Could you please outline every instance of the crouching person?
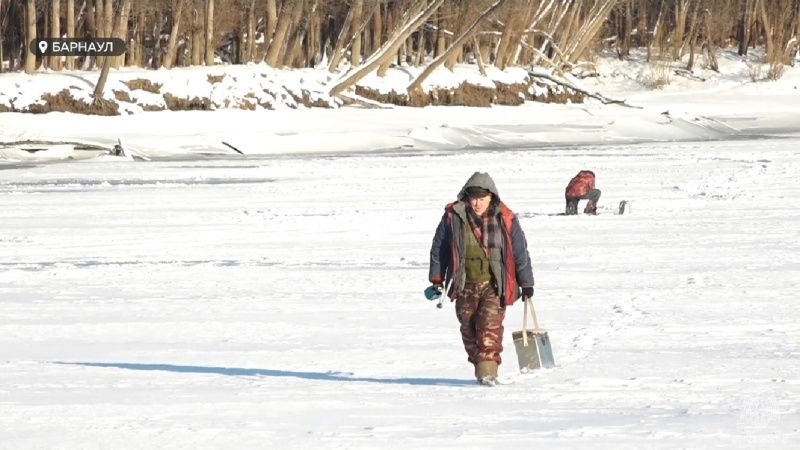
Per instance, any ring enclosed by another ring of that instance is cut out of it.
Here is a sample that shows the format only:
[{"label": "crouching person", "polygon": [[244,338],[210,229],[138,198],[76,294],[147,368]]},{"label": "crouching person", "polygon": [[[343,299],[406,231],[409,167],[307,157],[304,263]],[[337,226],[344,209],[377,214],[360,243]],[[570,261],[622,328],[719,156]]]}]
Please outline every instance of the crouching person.
[{"label": "crouching person", "polygon": [[586,170],[582,170],[574,177],[570,181],[565,191],[566,205],[566,215],[577,215],[577,209],[580,200],[587,199],[589,200],[584,210],[585,214],[596,215],[597,204],[601,195],[601,191],[595,188],[595,175],[592,171]]},{"label": "crouching person", "polygon": [[521,296],[529,298],[533,296],[534,279],[526,238],[515,214],[501,201],[495,184],[489,174],[476,172],[469,179],[458,194],[457,201],[446,206],[444,214],[436,230],[431,249],[429,279],[435,290],[442,291],[446,280],[452,280],[447,295],[453,300],[468,361],[474,365],[476,379],[481,384],[491,386],[495,385],[501,358],[506,307],[511,305]]}]

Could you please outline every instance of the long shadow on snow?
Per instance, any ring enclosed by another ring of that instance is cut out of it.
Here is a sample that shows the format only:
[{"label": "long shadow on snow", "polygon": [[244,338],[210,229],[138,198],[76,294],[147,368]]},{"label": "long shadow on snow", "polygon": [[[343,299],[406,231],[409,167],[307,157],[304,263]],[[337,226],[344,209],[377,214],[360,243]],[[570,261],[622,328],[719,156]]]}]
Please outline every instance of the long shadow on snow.
[{"label": "long shadow on snow", "polygon": [[474,385],[475,381],[469,380],[438,378],[392,378],[358,377],[346,372],[331,371],[323,372],[308,372],[267,369],[253,369],[222,367],[188,366],[165,364],[108,363],[80,362],[53,362],[56,364],[73,365],[91,367],[114,368],[143,371],[164,371],[182,373],[210,374],[232,376],[290,377],[311,380],[332,381],[367,382],[373,383],[441,386],[459,386]]}]

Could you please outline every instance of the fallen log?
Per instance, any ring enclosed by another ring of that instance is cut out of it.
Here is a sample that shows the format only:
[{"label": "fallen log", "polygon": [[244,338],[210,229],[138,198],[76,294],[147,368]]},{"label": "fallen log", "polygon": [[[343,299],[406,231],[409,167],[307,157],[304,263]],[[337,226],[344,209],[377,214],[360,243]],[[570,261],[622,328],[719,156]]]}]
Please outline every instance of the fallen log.
[{"label": "fallen log", "polygon": [[625,100],[615,99],[609,98],[597,92],[592,92],[577,86],[567,80],[556,77],[546,73],[532,71],[528,69],[528,74],[532,77],[545,79],[559,85],[583,94],[589,97],[594,98],[600,101],[604,104],[615,104],[630,108],[643,109],[643,107],[627,104]]}]

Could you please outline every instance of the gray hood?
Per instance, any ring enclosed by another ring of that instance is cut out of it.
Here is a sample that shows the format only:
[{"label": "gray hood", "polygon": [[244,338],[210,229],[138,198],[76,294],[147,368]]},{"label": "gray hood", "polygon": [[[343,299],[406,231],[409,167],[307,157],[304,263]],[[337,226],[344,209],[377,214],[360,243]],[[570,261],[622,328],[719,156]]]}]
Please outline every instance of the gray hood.
[{"label": "gray hood", "polygon": [[475,172],[467,181],[460,191],[457,197],[458,200],[463,199],[467,189],[471,187],[479,187],[490,191],[499,201],[500,197],[494,181],[488,173]]}]

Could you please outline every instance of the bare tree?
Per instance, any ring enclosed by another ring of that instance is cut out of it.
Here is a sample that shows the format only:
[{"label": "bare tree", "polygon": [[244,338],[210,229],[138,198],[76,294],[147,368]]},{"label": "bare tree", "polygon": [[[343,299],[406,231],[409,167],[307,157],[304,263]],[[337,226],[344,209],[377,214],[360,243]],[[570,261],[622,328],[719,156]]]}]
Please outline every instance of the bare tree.
[{"label": "bare tree", "polygon": [[134,26],[127,40],[128,66],[142,67],[144,59],[143,30],[146,26],[146,18],[144,10],[140,5],[133,11],[133,4],[130,16],[135,16]]},{"label": "bare tree", "polygon": [[575,63],[582,54],[591,41],[596,37],[609,13],[619,0],[597,0],[588,15],[588,19],[576,34],[577,39],[574,39],[567,47],[565,53],[568,58],[570,63]]},{"label": "bare tree", "polygon": [[333,86],[330,91],[330,96],[337,96],[352,85],[382,64],[386,58],[391,58],[396,51],[411,34],[415,30],[425,23],[430,16],[440,7],[444,0],[434,0],[430,3],[425,0],[421,0],[411,7],[404,16],[403,24],[397,28],[385,44],[360,66],[354,71],[347,75]]},{"label": "bare tree", "polygon": [[95,33],[94,37],[105,37],[105,24],[103,9],[104,0],[94,0],[95,4]]},{"label": "bare tree", "polygon": [[[93,100],[95,105],[100,105],[103,101],[103,93],[104,89],[112,63],[113,57],[105,57],[104,61],[93,95]],[[121,0],[121,4],[117,7],[114,24],[109,35],[113,36],[118,35],[121,28],[123,17],[127,14],[123,11],[129,10],[130,6],[131,0]]]},{"label": "bare tree", "polygon": [[408,92],[412,92],[420,88],[423,81],[440,65],[446,61],[450,54],[454,53],[458,49],[472,37],[474,32],[478,25],[503,4],[507,0],[497,0],[495,3],[481,13],[462,35],[452,43],[448,49],[443,52],[426,67],[426,68],[408,87]]},{"label": "bare tree", "polygon": [[104,17],[103,26],[104,24],[104,36],[109,37],[113,37],[112,33],[114,26],[114,0],[105,0],[105,4],[103,9]]},{"label": "bare tree", "polygon": [[272,38],[275,33],[275,28],[278,24],[278,6],[276,0],[267,0],[267,14],[266,27],[264,30],[264,42],[265,44],[272,40]]},{"label": "bare tree", "polygon": [[283,48],[286,44],[287,36],[291,22],[291,18],[292,12],[286,3],[281,8],[273,38],[272,39],[269,45],[266,58],[266,63],[272,67],[279,67],[281,62],[280,57]]},{"label": "bare tree", "polygon": [[[294,0],[290,21],[289,28],[292,32],[289,33],[289,39],[283,48],[280,58],[279,56],[280,64],[292,67],[298,67],[296,62],[300,59],[302,43],[307,32],[308,19],[304,19],[304,12],[306,0]],[[313,2],[308,13],[312,15],[319,0],[309,0]]]},{"label": "bare tree", "polygon": [[738,35],[739,43],[738,52],[739,56],[746,56],[749,39],[749,31],[751,24],[751,19],[752,15],[750,11],[754,0],[746,0],[742,6],[742,12],[739,21],[739,31]]},{"label": "bare tree", "polygon": [[26,37],[24,46],[26,54],[25,61],[25,72],[28,74],[33,74],[36,69],[36,55],[31,49],[31,43],[37,38],[36,29],[36,7],[35,0],[27,0],[26,7]]},{"label": "bare tree", "polygon": [[250,0],[246,13],[247,23],[247,40],[244,62],[249,62],[255,60],[256,36],[256,29],[255,8],[256,0]]},{"label": "bare tree", "polygon": [[[361,32],[361,27],[355,29],[351,51],[351,65],[355,67],[361,63],[361,41],[362,37]],[[358,26],[363,21],[363,0],[354,0],[353,7],[354,14],[353,17],[353,22]]]},{"label": "bare tree", "polygon": [[169,69],[175,65],[177,53],[177,41],[184,4],[184,0],[175,0],[173,3],[173,7],[171,13],[171,28],[167,48],[167,54],[162,63],[164,68]]},{"label": "bare tree", "polygon": [[215,51],[214,36],[214,0],[206,0],[205,5],[206,3],[205,40],[205,66],[213,66],[214,64]]},{"label": "bare tree", "polygon": [[[61,25],[60,18],[60,8],[61,0],[51,0],[50,9],[51,14],[50,17],[50,38],[61,38],[60,25]],[[49,58],[49,68],[57,71],[61,69],[61,62],[60,57],[54,56]]]},{"label": "bare tree", "polygon": [[[67,8],[66,15],[66,38],[74,38],[75,34],[75,7],[74,0],[67,0],[66,7]],[[74,70],[74,56],[66,56],[66,70]]]},{"label": "bare tree", "polygon": [[346,41],[345,36],[349,32],[353,20],[354,12],[355,12],[353,6],[349,10],[341,29],[336,42],[336,46],[333,51],[328,69],[332,74],[337,69],[343,55],[345,49],[344,45]]},{"label": "bare tree", "polygon": [[[123,43],[127,41],[129,19],[129,15],[131,4],[129,3],[122,8],[120,22],[120,27],[117,29],[111,29],[110,35],[123,40]],[[124,64],[125,58],[124,52],[122,55],[112,57],[112,68],[118,69],[122,65]]]},{"label": "bare tree", "polygon": [[5,30],[5,25],[7,18],[3,8],[3,0],[0,0],[0,73],[3,73],[4,69],[4,55],[3,48],[5,44],[5,38],[4,40]]}]

